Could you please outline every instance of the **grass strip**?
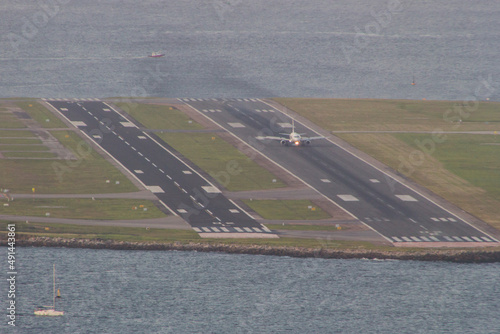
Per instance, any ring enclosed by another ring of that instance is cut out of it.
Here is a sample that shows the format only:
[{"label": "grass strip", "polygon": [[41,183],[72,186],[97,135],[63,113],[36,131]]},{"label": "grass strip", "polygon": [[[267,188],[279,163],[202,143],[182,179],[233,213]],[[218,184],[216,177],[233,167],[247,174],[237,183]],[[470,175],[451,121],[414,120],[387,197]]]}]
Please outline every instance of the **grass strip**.
[{"label": "grass strip", "polygon": [[9,158],[18,158],[37,159],[53,159],[57,157],[58,156],[54,153],[50,152],[27,152],[20,151],[16,152],[2,152],[2,156]]},{"label": "grass strip", "polygon": [[32,199],[16,199],[7,203],[3,200],[2,214],[44,217],[49,216],[55,218],[85,219],[100,220],[116,220],[160,218],[166,216],[151,201],[134,199],[73,199],[69,198],[53,199],[48,199],[34,198]]},{"label": "grass strip", "polygon": [[210,175],[222,186],[231,191],[237,191],[267,189],[271,189],[285,187],[284,183],[271,173],[254,162],[249,158],[215,134],[205,133],[158,133],[156,134],[168,144]]},{"label": "grass strip", "polygon": [[78,160],[21,160],[0,159],[0,173],[1,187],[10,189],[12,193],[31,193],[34,186],[38,193],[57,194],[80,193],[107,193],[136,191],[137,189],[120,171],[103,158],[82,139],[72,131],[51,131],[52,135],[75,154]]},{"label": "grass strip", "polygon": [[331,218],[329,214],[317,207],[309,200],[243,200],[243,202],[265,219],[276,220],[315,220]]},{"label": "grass strip", "polygon": [[39,144],[43,144],[43,143],[40,139],[34,138],[1,138],[0,136],[0,145],[27,145],[29,144],[34,145]]},{"label": "grass strip", "polygon": [[314,225],[306,224],[308,225],[302,224],[288,224],[284,225],[276,224],[265,224],[265,226],[272,230],[282,230],[303,231],[337,231],[340,229],[333,225]]},{"label": "grass strip", "polygon": [[181,111],[171,106],[126,102],[128,103],[121,102],[116,104],[119,108],[130,114],[134,118],[147,128],[152,129],[165,129],[188,130],[195,130],[204,128],[200,124],[194,121]]},{"label": "grass strip", "polygon": [[32,119],[36,120],[42,127],[47,128],[67,128],[67,126],[56,116],[50,111],[38,102],[32,101],[21,101],[16,103],[16,105],[28,113]]},{"label": "grass strip", "polygon": [[5,138],[3,139],[10,138],[29,138],[38,139],[32,131],[14,130],[0,130],[0,138]]},{"label": "grass strip", "polygon": [[25,128],[26,126],[13,114],[9,112],[0,112],[0,127],[3,128],[14,128],[12,129],[19,128]]},{"label": "grass strip", "polygon": [[363,99],[316,99],[276,98],[275,100],[319,125],[324,129],[334,131],[432,131],[439,129],[446,131],[476,131],[481,130],[498,131],[500,119],[500,102],[475,102],[468,103],[452,101],[400,100]]},{"label": "grass strip", "polygon": [[15,151],[19,152],[24,151],[32,151],[30,152],[37,151],[48,151],[51,149],[44,145],[31,145],[23,144],[19,145],[13,144],[6,145],[8,144],[0,144],[0,151]]}]

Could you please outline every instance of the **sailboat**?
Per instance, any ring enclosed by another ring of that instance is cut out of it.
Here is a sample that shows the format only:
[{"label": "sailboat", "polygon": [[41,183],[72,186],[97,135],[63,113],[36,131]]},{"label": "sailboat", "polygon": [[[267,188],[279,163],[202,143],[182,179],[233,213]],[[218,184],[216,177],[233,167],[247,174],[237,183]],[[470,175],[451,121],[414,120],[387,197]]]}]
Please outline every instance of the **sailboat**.
[{"label": "sailboat", "polygon": [[[45,306],[41,307],[35,309],[34,313],[35,315],[44,316],[63,316],[65,312],[61,311],[56,311],[55,308],[56,295],[55,280],[55,263],[53,266],[53,304],[49,306]],[[58,289],[58,298],[60,298],[60,294]]]}]

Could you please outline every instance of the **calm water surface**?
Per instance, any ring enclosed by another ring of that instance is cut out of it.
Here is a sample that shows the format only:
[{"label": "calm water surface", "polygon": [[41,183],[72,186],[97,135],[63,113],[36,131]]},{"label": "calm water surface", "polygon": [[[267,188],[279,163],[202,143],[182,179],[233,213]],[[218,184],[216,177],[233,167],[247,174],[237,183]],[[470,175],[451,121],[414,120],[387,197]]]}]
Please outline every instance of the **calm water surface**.
[{"label": "calm water surface", "polygon": [[[0,97],[23,96],[68,98],[77,97],[142,96],[181,97],[339,97],[426,99],[464,99],[471,98],[499,100],[500,2],[493,0],[474,2],[466,0],[427,1],[423,0],[342,0],[338,1],[322,0],[228,0],[144,1],[120,0],[96,1],[57,0],[27,1],[3,0],[0,9]],[[145,56],[155,50],[166,52],[165,58],[152,59]],[[417,84],[412,86],[413,75]]]},{"label": "calm water surface", "polygon": [[[15,333],[471,333],[498,333],[500,328],[498,312],[500,305],[500,264],[462,264],[397,261],[302,259],[282,257],[189,252],[136,251],[116,251],[54,248],[20,248],[18,252],[18,269],[17,295],[19,318]],[[60,318],[35,317],[32,313],[36,305],[50,302],[52,273],[52,263],[56,263],[58,286],[63,297],[59,305],[66,313]]]}]

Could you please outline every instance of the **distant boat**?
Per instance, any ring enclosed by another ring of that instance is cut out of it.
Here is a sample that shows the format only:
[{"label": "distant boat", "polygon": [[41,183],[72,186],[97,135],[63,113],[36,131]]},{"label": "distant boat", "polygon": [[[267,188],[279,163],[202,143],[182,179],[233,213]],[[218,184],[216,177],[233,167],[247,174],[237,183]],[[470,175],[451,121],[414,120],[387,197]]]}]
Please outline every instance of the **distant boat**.
[{"label": "distant boat", "polygon": [[[55,308],[56,295],[55,280],[55,263],[53,266],[53,304],[49,306],[45,306],[36,308],[34,312],[35,315],[42,316],[63,316],[65,312],[61,311],[56,311]],[[58,289],[58,296],[56,297],[60,298],[60,294]]]},{"label": "distant boat", "polygon": [[164,53],[158,52],[152,52],[152,54],[147,57],[157,58],[160,57],[164,57],[165,55]]}]

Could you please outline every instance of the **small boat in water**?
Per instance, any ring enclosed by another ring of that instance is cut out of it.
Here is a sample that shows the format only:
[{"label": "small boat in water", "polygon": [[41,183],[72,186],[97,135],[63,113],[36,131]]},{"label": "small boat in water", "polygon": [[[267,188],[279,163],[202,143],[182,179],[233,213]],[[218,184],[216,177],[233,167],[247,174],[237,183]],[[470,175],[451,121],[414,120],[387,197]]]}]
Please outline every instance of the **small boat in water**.
[{"label": "small boat in water", "polygon": [[[56,311],[55,308],[56,295],[55,282],[55,265],[54,263],[53,270],[53,304],[49,306],[45,306],[36,308],[34,312],[35,315],[42,316],[62,316],[64,315],[64,311]],[[57,298],[60,298],[60,294],[58,289],[58,294]]]},{"label": "small boat in water", "polygon": [[147,57],[157,58],[160,57],[164,57],[165,55],[164,53],[158,52],[152,52],[152,54]]}]

